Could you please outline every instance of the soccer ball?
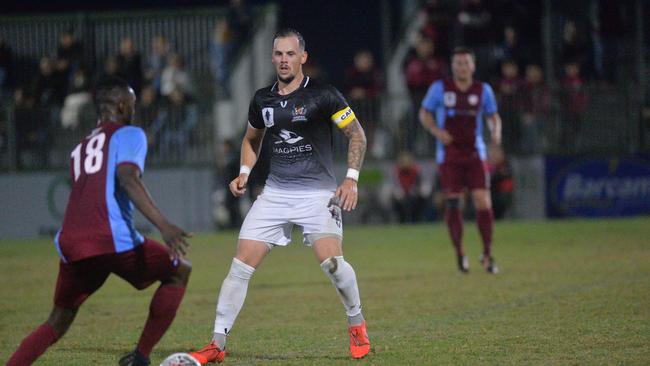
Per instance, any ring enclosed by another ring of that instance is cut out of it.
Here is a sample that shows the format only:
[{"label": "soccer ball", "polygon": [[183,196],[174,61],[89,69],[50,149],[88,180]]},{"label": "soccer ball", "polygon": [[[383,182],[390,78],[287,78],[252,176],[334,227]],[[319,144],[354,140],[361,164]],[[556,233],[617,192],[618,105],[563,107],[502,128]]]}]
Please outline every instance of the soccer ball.
[{"label": "soccer ball", "polygon": [[174,353],[166,358],[159,366],[201,366],[200,362],[193,357],[187,353]]}]

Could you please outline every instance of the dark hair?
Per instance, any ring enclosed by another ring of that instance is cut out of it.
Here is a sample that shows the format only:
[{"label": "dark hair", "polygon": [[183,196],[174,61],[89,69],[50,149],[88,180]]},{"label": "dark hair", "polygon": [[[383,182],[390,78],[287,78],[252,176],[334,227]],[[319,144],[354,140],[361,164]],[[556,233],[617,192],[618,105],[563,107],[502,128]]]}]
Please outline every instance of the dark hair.
[{"label": "dark hair", "polygon": [[299,45],[300,49],[304,51],[306,46],[305,41],[302,35],[296,30],[292,28],[284,28],[275,33],[275,34],[273,38],[274,43],[277,38],[282,38],[291,37],[293,36],[297,38],[299,42]]},{"label": "dark hair", "polygon": [[128,83],[122,78],[114,76],[107,76],[100,79],[96,84],[94,90],[94,101],[98,111],[101,111],[103,106],[110,105],[115,105],[115,94],[121,92],[123,93],[128,91],[130,87]]},{"label": "dark hair", "polygon": [[474,53],[470,48],[462,46],[460,46],[455,48],[454,49],[452,53],[452,58],[456,55],[461,55],[465,54],[470,55],[470,56],[474,62],[476,59],[476,57]]}]

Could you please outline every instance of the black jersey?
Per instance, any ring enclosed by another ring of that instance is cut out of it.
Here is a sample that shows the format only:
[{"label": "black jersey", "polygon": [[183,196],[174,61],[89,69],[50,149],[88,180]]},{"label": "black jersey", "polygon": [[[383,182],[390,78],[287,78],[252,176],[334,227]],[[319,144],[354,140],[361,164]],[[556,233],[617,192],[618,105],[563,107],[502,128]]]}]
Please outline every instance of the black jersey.
[{"label": "black jersey", "polygon": [[332,132],[334,124],[341,129],[354,120],[355,116],[340,92],[330,85],[321,85],[306,76],[298,89],[287,95],[280,95],[277,90],[277,83],[257,91],[250,104],[249,111],[249,124],[256,129],[266,128],[266,138],[270,139],[270,171],[266,183],[268,187],[286,190],[336,190],[337,184],[333,169]]}]

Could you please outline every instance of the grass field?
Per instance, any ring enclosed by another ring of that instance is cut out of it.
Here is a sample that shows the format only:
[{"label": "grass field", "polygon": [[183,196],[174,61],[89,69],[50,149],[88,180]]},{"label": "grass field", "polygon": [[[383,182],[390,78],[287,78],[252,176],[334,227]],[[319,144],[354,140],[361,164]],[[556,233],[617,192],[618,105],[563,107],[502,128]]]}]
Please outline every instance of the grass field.
[{"label": "grass field", "polygon": [[[299,244],[297,232],[291,247],[275,249],[253,277],[245,305],[229,339],[227,365],[475,365],[479,364],[542,365],[650,364],[650,218],[618,220],[497,223],[495,254],[503,273],[493,276],[480,270],[476,259],[481,250],[474,225],[465,225],[466,246],[474,266],[469,275],[458,274],[444,225],[358,227],[346,229],[345,252],[357,273],[373,350],[367,358],[358,362],[348,358],[345,316],[336,293],[316,262],[311,251]],[[85,303],[70,331],[39,360],[38,365],[116,365],[120,355],[133,349],[145,319],[153,287],[138,293],[116,277],[111,277],[103,288]],[[57,268],[56,250],[47,240],[19,242],[0,241],[0,277],[3,282],[0,295],[0,362],[5,362],[23,337],[48,316]],[[210,340],[218,290],[234,253],[235,232],[199,236],[192,241],[193,276],[175,322],[151,356],[155,364],[172,352],[193,350]]]}]

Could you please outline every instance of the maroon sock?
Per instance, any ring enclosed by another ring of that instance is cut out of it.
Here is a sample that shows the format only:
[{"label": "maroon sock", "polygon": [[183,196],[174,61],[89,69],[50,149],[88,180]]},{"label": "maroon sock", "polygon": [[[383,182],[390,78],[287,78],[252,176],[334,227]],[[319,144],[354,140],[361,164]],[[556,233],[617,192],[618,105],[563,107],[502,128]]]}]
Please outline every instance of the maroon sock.
[{"label": "maroon sock", "polygon": [[486,210],[479,210],[477,213],[477,224],[483,244],[483,255],[487,257],[491,257],[491,250],[493,227],[493,212],[490,208]]},{"label": "maroon sock", "polygon": [[447,207],[445,211],[445,219],[448,229],[449,234],[455,249],[457,256],[465,256],[462,244],[463,227],[463,223],[462,214],[458,207]]},{"label": "maroon sock", "polygon": [[48,347],[55,343],[59,338],[59,336],[52,326],[47,322],[42,324],[23,340],[18,348],[6,364],[6,366],[23,366],[30,365],[41,355],[46,351]]},{"label": "maroon sock", "polygon": [[171,324],[182,301],[185,290],[185,286],[181,286],[168,284],[162,284],[156,291],[152,299],[150,306],[149,315],[136,349],[144,356],[149,357],[153,348],[162,337]]}]

